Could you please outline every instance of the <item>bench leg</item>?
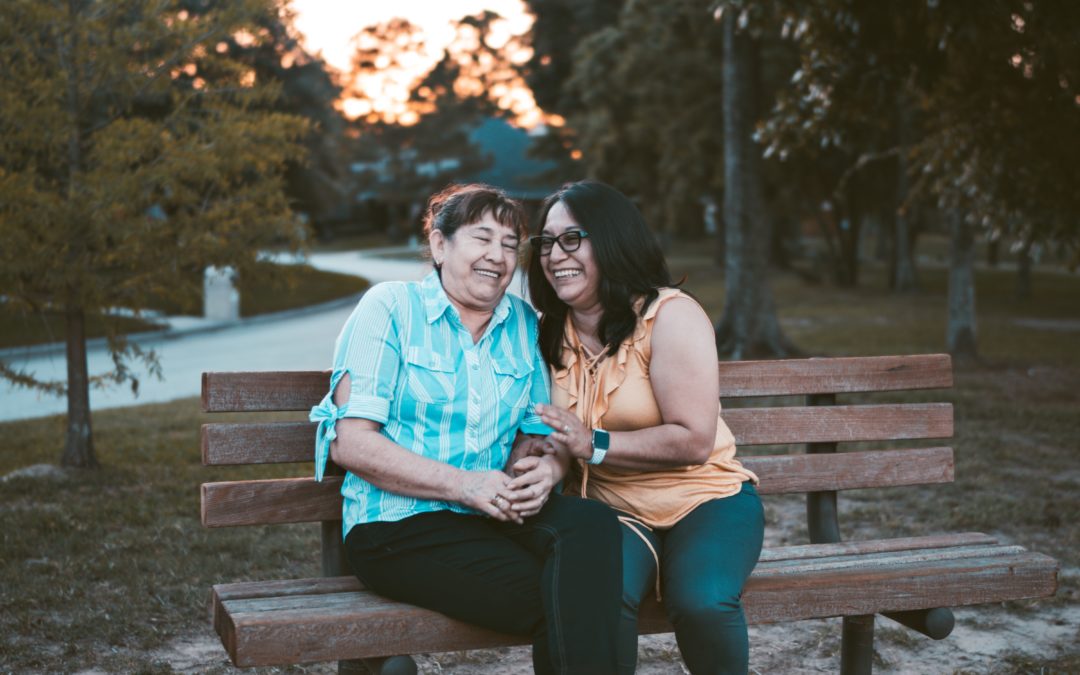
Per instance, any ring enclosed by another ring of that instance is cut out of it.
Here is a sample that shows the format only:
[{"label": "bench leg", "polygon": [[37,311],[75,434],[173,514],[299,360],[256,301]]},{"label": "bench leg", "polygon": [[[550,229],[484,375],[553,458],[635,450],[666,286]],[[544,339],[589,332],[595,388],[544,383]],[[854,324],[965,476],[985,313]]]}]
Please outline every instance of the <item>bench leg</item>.
[{"label": "bench leg", "polygon": [[841,675],[871,675],[873,663],[874,615],[843,617],[841,656],[841,664],[840,671]]}]

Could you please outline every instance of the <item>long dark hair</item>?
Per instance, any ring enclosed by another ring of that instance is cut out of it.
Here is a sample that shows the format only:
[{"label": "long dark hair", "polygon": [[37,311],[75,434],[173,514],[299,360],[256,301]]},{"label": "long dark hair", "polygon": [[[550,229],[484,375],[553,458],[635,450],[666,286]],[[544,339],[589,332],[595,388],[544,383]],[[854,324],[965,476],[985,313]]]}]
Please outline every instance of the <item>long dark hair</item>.
[{"label": "long dark hair", "polygon": [[[618,190],[598,181],[587,180],[567,184],[544,200],[535,229],[537,234],[541,233],[551,207],[561,202],[576,222],[587,233],[601,277],[598,292],[603,311],[599,327],[599,336],[609,355],[614,355],[623,341],[632,334],[637,320],[633,307],[634,300],[643,295],[642,316],[658,295],[658,289],[674,286],[663,253],[635,205]],[[540,313],[540,349],[549,364],[562,366],[561,352],[568,306],[560,300],[544,275],[538,249],[530,253],[527,268],[529,290],[533,304]]]}]

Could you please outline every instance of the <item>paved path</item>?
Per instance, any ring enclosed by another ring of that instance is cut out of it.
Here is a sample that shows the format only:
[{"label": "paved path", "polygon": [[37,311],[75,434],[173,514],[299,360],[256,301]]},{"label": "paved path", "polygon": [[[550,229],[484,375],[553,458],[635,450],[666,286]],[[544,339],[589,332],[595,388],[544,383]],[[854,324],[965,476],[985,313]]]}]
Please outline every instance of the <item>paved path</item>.
[{"label": "paved path", "polygon": [[[151,377],[140,367],[134,369],[141,374],[139,396],[135,397],[128,386],[91,391],[92,410],[167,401],[199,395],[202,371],[281,370],[323,369],[330,367],[334,340],[355,303],[346,301],[227,324],[210,324],[198,319],[180,318],[170,321],[173,329],[138,342],[157,351],[164,376],[162,380]],[[386,258],[371,252],[312,254],[308,261],[316,268],[362,276],[374,283],[386,280],[415,280],[423,277],[430,267],[415,260]],[[25,388],[16,388],[6,381],[0,383],[0,421],[46,416],[66,412],[66,398],[43,395]],[[3,356],[12,367],[34,373],[41,379],[67,379],[64,351],[54,349],[47,353],[10,351]],[[110,370],[111,364],[106,348],[92,344],[88,356],[90,374]]]}]

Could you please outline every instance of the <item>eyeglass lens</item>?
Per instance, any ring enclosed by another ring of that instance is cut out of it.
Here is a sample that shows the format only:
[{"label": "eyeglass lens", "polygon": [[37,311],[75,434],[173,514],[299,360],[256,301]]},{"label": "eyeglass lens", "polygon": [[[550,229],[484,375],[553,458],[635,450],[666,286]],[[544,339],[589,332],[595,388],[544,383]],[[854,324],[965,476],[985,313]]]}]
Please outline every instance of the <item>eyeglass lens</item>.
[{"label": "eyeglass lens", "polygon": [[544,236],[539,236],[535,238],[539,243],[540,255],[550,255],[556,242],[564,252],[569,253],[575,251],[580,247],[582,239],[587,235],[583,231],[567,231],[556,237]]}]

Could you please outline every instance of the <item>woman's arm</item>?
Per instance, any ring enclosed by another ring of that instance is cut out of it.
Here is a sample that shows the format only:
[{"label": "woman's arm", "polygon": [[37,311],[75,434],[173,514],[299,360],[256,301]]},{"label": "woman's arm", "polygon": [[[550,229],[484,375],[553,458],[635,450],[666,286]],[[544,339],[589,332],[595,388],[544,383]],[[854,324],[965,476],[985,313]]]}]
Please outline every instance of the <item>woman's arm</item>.
[{"label": "woman's arm", "polygon": [[[384,490],[413,497],[456,502],[500,520],[521,522],[521,517],[511,507],[517,493],[508,486],[512,478],[501,471],[472,472],[458,469],[447,464],[420,456],[395,444],[380,433],[381,425],[376,421],[359,418],[345,418],[337,421],[337,438],[331,445],[331,458],[336,464]],[[339,382],[334,395],[335,404],[341,407],[348,402],[350,378],[347,374]],[[496,496],[502,498],[492,503]]]},{"label": "woman's arm", "polygon": [[[704,463],[711,454],[715,441],[719,395],[718,370],[714,333],[710,320],[699,305],[691,299],[680,297],[667,301],[658,312],[653,324],[650,382],[661,413],[662,424],[633,431],[611,431],[610,447],[603,461],[604,466],[634,470],[647,470]],[[575,457],[588,461],[592,456],[591,432],[569,411],[549,405],[542,408],[542,420],[556,430],[550,438]]]}]

